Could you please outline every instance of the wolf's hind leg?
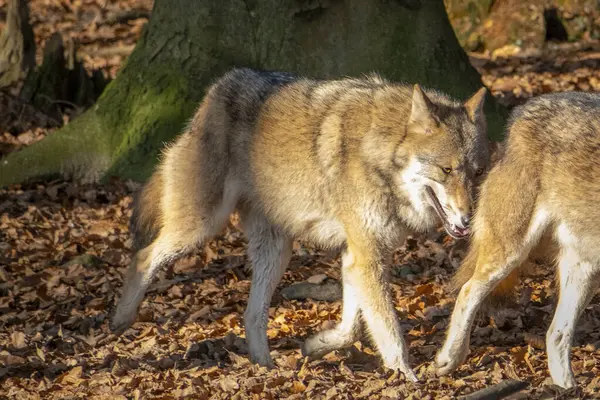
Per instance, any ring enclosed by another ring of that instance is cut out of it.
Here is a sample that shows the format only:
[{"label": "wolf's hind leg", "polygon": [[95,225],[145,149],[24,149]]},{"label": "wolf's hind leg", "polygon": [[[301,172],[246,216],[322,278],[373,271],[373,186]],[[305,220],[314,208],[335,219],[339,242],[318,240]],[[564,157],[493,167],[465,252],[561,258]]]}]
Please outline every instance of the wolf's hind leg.
[{"label": "wolf's hind leg", "polygon": [[583,311],[594,295],[598,270],[598,266],[584,260],[574,248],[563,248],[558,266],[559,284],[560,284],[559,299],[552,322],[546,336],[546,344],[549,370],[554,384],[568,389],[575,386],[576,382],[571,367],[571,349],[574,336],[575,326]]},{"label": "wolf's hind leg", "polygon": [[200,244],[211,238],[224,228],[230,215],[234,211],[237,200],[234,190],[226,190],[224,194],[216,192],[223,198],[210,209],[197,202],[192,202],[193,198],[181,196],[177,199],[179,203],[170,203],[170,208],[163,211],[165,216],[163,224],[157,237],[152,243],[135,254],[124,276],[123,292],[114,315],[110,323],[110,329],[116,334],[122,334],[136,319],[138,308],[144,297],[146,291],[158,269],[195,249]]},{"label": "wolf's hind leg", "polygon": [[248,304],[244,316],[244,322],[248,349],[251,361],[262,366],[273,367],[274,365],[270,355],[267,336],[268,314],[269,305],[273,294],[289,263],[292,253],[292,239],[275,227],[261,214],[250,211],[242,214],[242,225],[248,238],[248,256],[252,264],[252,275],[251,286]]},{"label": "wolf's hind leg", "polygon": [[340,322],[335,328],[322,331],[315,334],[307,339],[302,348],[302,352],[303,356],[308,356],[312,359],[318,359],[332,351],[349,347],[357,340],[359,339],[360,315],[358,296],[356,289],[350,282],[350,278],[346,279],[344,272],[345,268],[352,265],[352,255],[346,251],[342,256],[343,292],[342,317]]},{"label": "wolf's hind leg", "polygon": [[110,322],[110,328],[113,333],[120,335],[132,325],[136,318],[139,305],[143,300],[146,290],[157,270],[171,261],[174,260],[181,254],[182,250],[173,240],[165,236],[159,236],[155,241],[135,254],[131,263],[127,269],[124,278],[123,291],[115,312]]}]

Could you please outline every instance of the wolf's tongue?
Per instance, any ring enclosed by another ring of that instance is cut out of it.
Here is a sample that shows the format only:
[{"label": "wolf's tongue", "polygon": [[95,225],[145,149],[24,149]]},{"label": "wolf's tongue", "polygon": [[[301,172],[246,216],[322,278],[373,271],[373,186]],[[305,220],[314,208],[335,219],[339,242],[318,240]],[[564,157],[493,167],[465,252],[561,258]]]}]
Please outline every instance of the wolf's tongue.
[{"label": "wolf's tongue", "polygon": [[459,234],[463,236],[464,236],[470,233],[470,229],[468,228],[461,228],[455,225],[454,227],[453,225],[454,230]]}]

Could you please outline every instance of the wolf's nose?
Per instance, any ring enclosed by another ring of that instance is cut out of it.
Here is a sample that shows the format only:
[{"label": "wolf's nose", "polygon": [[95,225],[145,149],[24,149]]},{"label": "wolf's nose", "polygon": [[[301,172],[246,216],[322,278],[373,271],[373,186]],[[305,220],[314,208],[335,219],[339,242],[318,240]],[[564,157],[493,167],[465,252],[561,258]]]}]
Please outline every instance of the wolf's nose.
[{"label": "wolf's nose", "polygon": [[468,216],[464,216],[462,217],[461,218],[461,222],[463,226],[465,228],[469,226],[470,221],[470,217]]}]

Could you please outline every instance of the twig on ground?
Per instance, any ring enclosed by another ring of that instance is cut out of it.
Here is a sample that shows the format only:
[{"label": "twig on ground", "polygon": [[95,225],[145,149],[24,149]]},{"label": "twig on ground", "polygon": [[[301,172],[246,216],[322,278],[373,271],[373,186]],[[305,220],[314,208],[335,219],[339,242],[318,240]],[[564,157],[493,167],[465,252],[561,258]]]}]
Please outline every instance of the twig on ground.
[{"label": "twig on ground", "polygon": [[22,109],[27,109],[33,114],[34,114],[43,121],[50,127],[58,127],[62,126],[62,123],[33,105],[26,101],[5,91],[0,92],[0,96],[4,96],[8,98],[12,102],[17,104]]},{"label": "twig on ground", "polygon": [[121,23],[125,23],[129,21],[142,18],[149,19],[152,12],[142,9],[131,9],[133,10],[128,10],[116,12],[108,12],[103,22],[110,25]]},{"label": "twig on ground", "polygon": [[514,380],[510,379],[485,388],[465,396],[459,397],[459,400],[495,400],[505,398],[526,388],[529,386],[529,382]]}]

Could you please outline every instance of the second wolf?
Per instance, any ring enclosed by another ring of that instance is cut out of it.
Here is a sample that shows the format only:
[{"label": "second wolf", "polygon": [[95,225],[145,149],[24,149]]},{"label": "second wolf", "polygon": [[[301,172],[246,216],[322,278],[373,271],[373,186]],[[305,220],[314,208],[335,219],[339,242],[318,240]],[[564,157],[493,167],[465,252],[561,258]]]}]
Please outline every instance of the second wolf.
[{"label": "second wolf", "polygon": [[308,240],[317,245],[342,250],[343,302],[342,320],[334,329],[323,331],[304,342],[303,354],[316,357],[358,341],[359,318],[361,314],[387,367],[400,370],[410,379],[416,379],[408,364],[406,350],[382,262],[387,252],[402,243],[409,230],[422,230],[436,226],[439,217],[449,233],[457,238],[467,236],[473,193],[490,162],[483,107],[484,87],[463,104],[435,91],[387,82],[377,77],[323,81],[310,80],[285,73],[235,69],[212,85],[188,128],[165,152],[158,168],[145,187],[134,210],[133,225],[137,252],[126,274],[123,292],[110,328],[121,333],[133,323],[148,284],[157,269],[213,237],[224,227],[231,213],[237,210],[249,240],[248,253],[253,269],[250,297],[244,319],[250,359],[262,365],[272,366],[266,332],[270,299],[291,258],[293,238]]},{"label": "second wolf", "polygon": [[471,326],[481,302],[501,284],[506,287],[515,286],[514,273],[531,251],[541,244],[557,255],[559,296],[553,319],[545,337],[549,370],[555,384],[567,389],[576,385],[571,367],[570,354],[577,321],[592,298],[600,282],[600,209],[597,204],[600,193],[600,96],[595,94],[571,92],[540,96],[517,108],[511,117],[504,151],[482,185],[474,220],[471,247],[455,278],[455,286],[460,289],[445,342],[436,359],[439,374],[446,374],[455,369],[467,357]]}]

